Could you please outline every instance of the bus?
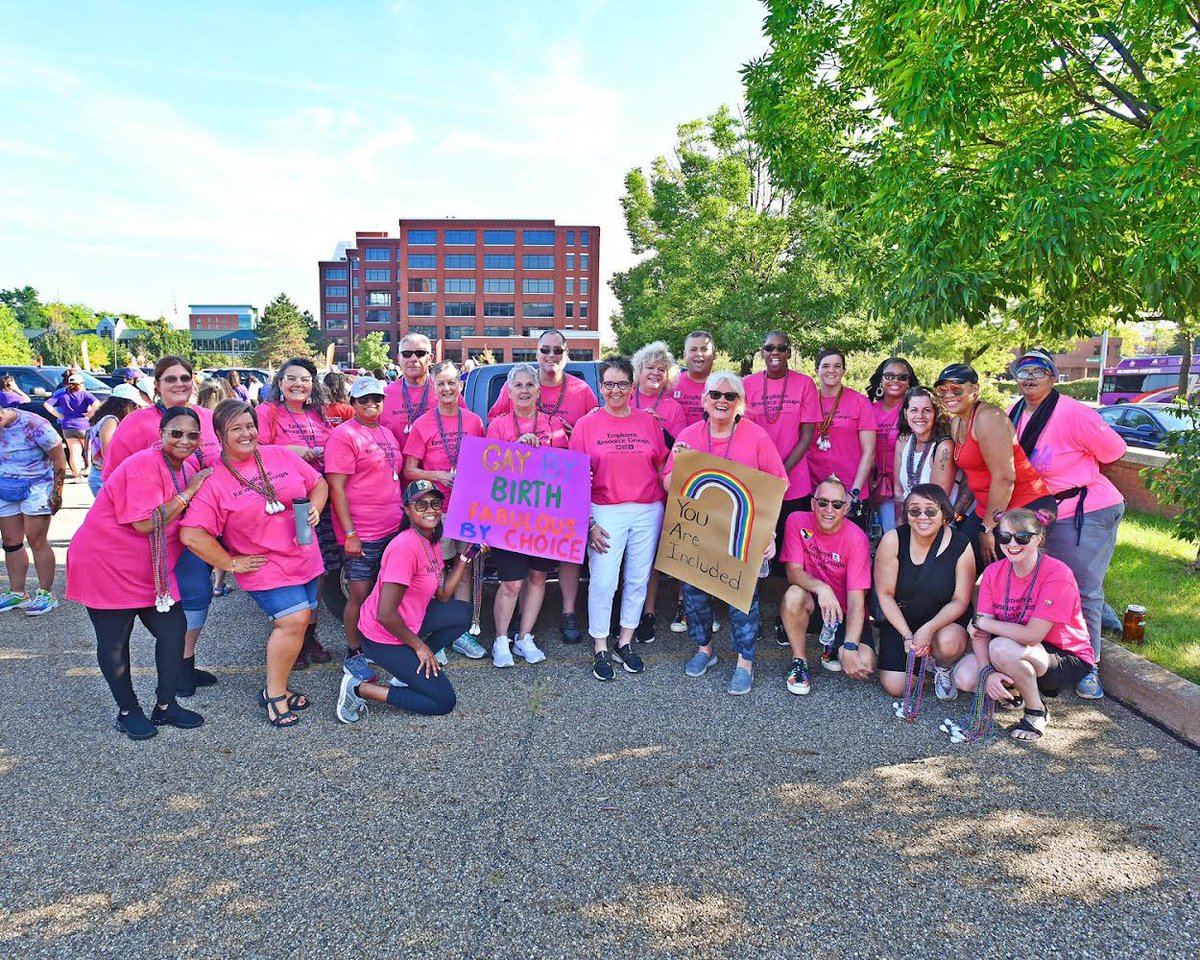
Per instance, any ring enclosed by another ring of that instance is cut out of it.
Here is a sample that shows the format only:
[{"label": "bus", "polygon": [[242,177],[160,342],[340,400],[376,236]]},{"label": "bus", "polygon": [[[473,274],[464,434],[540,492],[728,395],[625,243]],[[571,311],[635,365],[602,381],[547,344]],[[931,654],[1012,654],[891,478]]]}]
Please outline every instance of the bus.
[{"label": "bus", "polygon": [[[1182,358],[1176,355],[1136,357],[1121,359],[1116,366],[1104,369],[1100,400],[1103,406],[1144,400],[1147,394],[1160,394],[1177,389]],[[1200,384],[1200,355],[1192,355],[1189,382],[1189,394],[1195,392]]]}]

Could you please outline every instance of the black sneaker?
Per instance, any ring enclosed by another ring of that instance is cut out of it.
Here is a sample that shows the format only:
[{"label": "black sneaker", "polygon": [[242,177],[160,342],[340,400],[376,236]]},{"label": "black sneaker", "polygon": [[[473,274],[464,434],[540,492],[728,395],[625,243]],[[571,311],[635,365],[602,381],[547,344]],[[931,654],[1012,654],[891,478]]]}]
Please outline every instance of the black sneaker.
[{"label": "black sneaker", "polygon": [[563,642],[569,644],[579,643],[582,638],[582,634],[577,615],[573,613],[567,613],[562,616],[560,627]]},{"label": "black sneaker", "polygon": [[635,674],[643,672],[644,668],[644,663],[640,657],[633,648],[632,644],[625,644],[627,645],[617,647],[612,656],[618,663],[622,664],[626,672]]},{"label": "black sneaker", "polygon": [[675,616],[669,627],[670,631],[674,633],[687,633],[687,621],[683,604],[681,600],[677,605]]},{"label": "black sneaker", "polygon": [[640,642],[648,644],[655,642],[656,636],[656,616],[652,613],[644,613],[635,632],[635,639]]},{"label": "black sneaker", "polygon": [[614,669],[612,665],[610,652],[606,650],[602,650],[594,653],[593,666],[593,674],[595,678],[601,681],[608,681],[613,679],[614,675]]},{"label": "black sneaker", "polygon": [[776,616],[775,623],[775,637],[777,644],[781,647],[789,647],[790,645],[782,619]]},{"label": "black sneaker", "polygon": [[156,705],[152,712],[151,721],[155,726],[168,725],[183,729],[192,729],[203,725],[204,719],[199,713],[187,709],[175,703],[162,709]]},{"label": "black sneaker", "polygon": [[144,714],[140,707],[136,707],[125,714],[119,714],[114,725],[115,729],[125,734],[132,740],[147,740],[157,735],[157,728]]}]

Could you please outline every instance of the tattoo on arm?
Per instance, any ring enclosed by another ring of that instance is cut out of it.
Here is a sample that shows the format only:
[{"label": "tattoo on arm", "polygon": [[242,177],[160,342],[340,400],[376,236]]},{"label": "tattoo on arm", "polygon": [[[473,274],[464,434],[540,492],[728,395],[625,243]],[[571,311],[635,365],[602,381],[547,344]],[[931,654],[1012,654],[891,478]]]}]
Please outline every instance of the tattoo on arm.
[{"label": "tattoo on arm", "polygon": [[949,447],[944,445],[940,453],[939,460],[940,466],[944,467],[948,464],[950,457]]}]

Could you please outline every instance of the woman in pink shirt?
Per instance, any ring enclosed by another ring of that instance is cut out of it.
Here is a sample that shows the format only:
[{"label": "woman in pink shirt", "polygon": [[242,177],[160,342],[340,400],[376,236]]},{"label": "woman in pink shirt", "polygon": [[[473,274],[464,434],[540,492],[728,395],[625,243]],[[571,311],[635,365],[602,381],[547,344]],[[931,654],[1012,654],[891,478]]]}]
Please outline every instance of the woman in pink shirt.
[{"label": "woman in pink shirt", "polygon": [[387,385],[373,377],[357,377],[350,388],[350,403],[354,416],[331,431],[325,450],[326,480],[329,486],[335,536],[344,549],[343,571],[350,590],[342,617],[347,646],[343,668],[361,680],[371,680],[374,676],[361,651],[358,629],[359,611],[377,577],[382,554],[397,532],[403,515],[401,503],[401,450],[394,434],[380,422]]},{"label": "woman in pink shirt", "polygon": [[1083,679],[1093,668],[1094,656],[1074,575],[1066,564],[1042,552],[1047,537],[1043,520],[1031,509],[1017,508],[1004,513],[996,529],[996,541],[1004,556],[986,568],[980,581],[977,610],[971,629],[972,651],[955,666],[954,677],[960,691],[975,691],[980,677],[985,677],[986,693],[992,700],[1010,702],[1020,696],[1024,706],[1024,718],[1010,732],[1016,740],[1038,740],[1044,732],[1050,716],[1042,695],[1053,696]]},{"label": "woman in pink shirt", "polygon": [[[704,401],[704,418],[685,428],[676,442],[664,467],[663,489],[669,489],[675,456],[682,451],[692,449],[737,462],[786,480],[787,473],[775,444],[760,426],[743,417],[745,392],[741,378],[729,371],[718,371],[709,376]],[[688,676],[698,678],[717,662],[711,637],[712,598],[701,589],[684,583],[683,598],[689,638],[696,644],[697,652],[687,663],[685,670]],[[755,650],[759,630],[759,591],[756,587],[750,610],[745,614],[730,604],[731,641],[738,658],[728,690],[731,695],[747,694],[752,687]],[[773,538],[763,556],[768,560],[774,555],[775,546]]]},{"label": "woman in pink shirt", "polygon": [[871,483],[871,506],[877,511],[883,532],[888,532],[896,528],[894,461],[898,435],[898,423],[907,391],[912,387],[920,385],[914,369],[906,358],[890,357],[880,364],[870,378],[868,390],[876,420],[875,462]]},{"label": "woman in pink shirt", "polygon": [[[136,741],[151,738],[162,724],[188,729],[202,725],[202,716],[177,704],[187,625],[174,568],[181,551],[178,521],[213,470],[195,468],[193,456],[200,440],[200,422],[194,412],[185,407],[173,407],[160,416],[160,447],[142,450],[126,458],[106,481],[68,548],[66,597],[85,606],[96,634],[98,663],[120,711],[114,727]],[[155,656],[158,678],[157,701],[149,719],[139,705],[130,677],[130,640],[135,621],[139,619],[155,639]]]},{"label": "woman in pink shirt", "polygon": [[[629,673],[641,673],[645,666],[631,644],[639,624],[662,525],[664,493],[659,477],[667,452],[659,419],[629,405],[634,386],[634,368],[625,357],[613,357],[600,364],[599,375],[603,405],[578,421],[569,443],[572,449],[589,455],[592,477],[592,503],[588,537],[590,581],[588,596],[589,633],[594,643],[593,676],[604,682],[614,677],[613,659]],[[613,604],[623,565],[624,573],[618,637],[610,654],[609,638]]]},{"label": "woman in pink shirt", "polygon": [[[450,498],[463,436],[484,437],[484,422],[474,413],[461,405],[461,381],[459,368],[448,360],[432,366],[430,374],[437,405],[414,422],[404,447],[406,480],[429,480],[435,484],[444,497]],[[452,649],[470,659],[482,659],[488,653],[468,631],[453,641]],[[468,543],[444,537],[440,541],[445,561],[451,562],[470,547]],[[471,580],[465,577],[460,583],[455,595],[457,599],[469,602],[471,598]],[[444,664],[446,655],[444,649],[440,654]]]},{"label": "woman in pink shirt", "polygon": [[324,568],[312,528],[316,528],[327,499],[327,483],[309,464],[283,447],[258,445],[257,419],[252,408],[239,400],[222,401],[214,414],[214,427],[222,443],[219,461],[182,521],[182,544],[206,562],[234,574],[240,586],[274,622],[267,644],[266,685],[257,698],[275,727],[293,726],[300,719],[296,712],[310,705],[305,697],[288,689],[288,680],[317,603],[318,582]]},{"label": "woman in pink shirt", "polygon": [[816,367],[819,379],[818,402],[819,419],[815,438],[806,455],[813,489],[830,476],[835,476],[847,486],[851,502],[850,520],[865,528],[867,519],[861,502],[875,462],[876,432],[876,417],[870,401],[862,394],[843,385],[846,369],[844,352],[837,348],[824,348],[816,356]]}]

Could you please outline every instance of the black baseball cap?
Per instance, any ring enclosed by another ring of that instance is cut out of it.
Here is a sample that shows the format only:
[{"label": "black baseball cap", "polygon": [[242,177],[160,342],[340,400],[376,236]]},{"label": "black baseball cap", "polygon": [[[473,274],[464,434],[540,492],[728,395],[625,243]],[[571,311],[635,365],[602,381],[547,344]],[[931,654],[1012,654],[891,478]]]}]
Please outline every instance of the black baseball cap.
[{"label": "black baseball cap", "polygon": [[950,382],[962,384],[971,383],[978,383],[978,373],[968,364],[957,363],[946,366],[938,376],[935,382],[935,386],[945,382]]},{"label": "black baseball cap", "polygon": [[409,483],[405,489],[403,500],[405,506],[422,495],[428,493],[432,493],[444,500],[444,496],[434,483],[428,480],[417,480]]}]

